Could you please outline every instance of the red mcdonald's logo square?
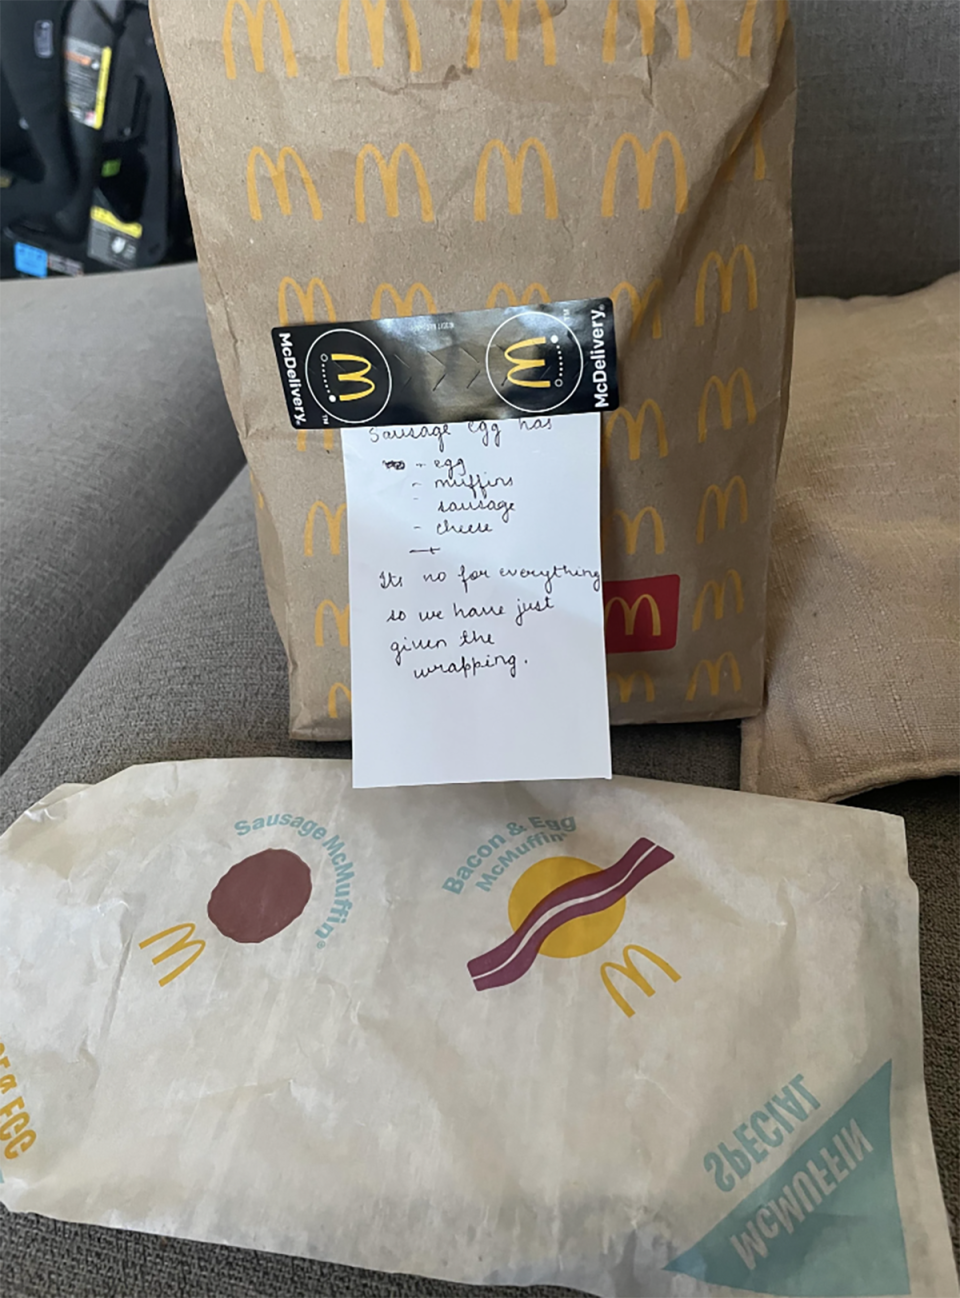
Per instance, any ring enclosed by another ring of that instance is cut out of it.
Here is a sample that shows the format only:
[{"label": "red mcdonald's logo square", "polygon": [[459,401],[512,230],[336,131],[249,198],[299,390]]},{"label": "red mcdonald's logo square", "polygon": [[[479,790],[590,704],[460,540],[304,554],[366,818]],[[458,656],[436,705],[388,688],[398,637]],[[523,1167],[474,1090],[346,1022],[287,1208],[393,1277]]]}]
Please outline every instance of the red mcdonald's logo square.
[{"label": "red mcdonald's logo square", "polygon": [[677,639],[680,575],[672,575],[603,583],[603,591],[606,649],[608,654],[647,652],[674,648]]}]

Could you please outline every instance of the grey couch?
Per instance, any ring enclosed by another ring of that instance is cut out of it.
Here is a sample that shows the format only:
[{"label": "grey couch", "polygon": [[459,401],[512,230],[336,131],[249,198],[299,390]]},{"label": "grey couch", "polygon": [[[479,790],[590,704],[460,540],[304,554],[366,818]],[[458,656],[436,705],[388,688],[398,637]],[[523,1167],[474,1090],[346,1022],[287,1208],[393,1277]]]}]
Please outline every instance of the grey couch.
[{"label": "grey couch", "polygon": [[[0,431],[0,545],[2,549],[2,724],[0,829],[52,786],[65,781],[97,781],[134,762],[225,755],[346,755],[348,744],[296,744],[286,737],[286,663],[263,593],[249,489],[210,346],[195,267],[185,266],[84,281],[7,284],[0,293],[2,408]],[[907,292],[957,268],[960,8],[954,0],[794,0],[800,82],[795,195],[798,293],[846,295]],[[478,1295],[477,1289],[178,1241],[76,1226],[1,1212],[0,1289],[11,1298],[170,1298],[324,1295]],[[957,878],[957,780],[938,780],[880,791],[855,801],[905,816],[913,876],[919,886],[927,1084],[941,1176],[955,1230],[960,1201],[957,1000],[960,887]],[[616,729],[613,764],[618,773],[737,787],[739,732],[735,724]]]}]

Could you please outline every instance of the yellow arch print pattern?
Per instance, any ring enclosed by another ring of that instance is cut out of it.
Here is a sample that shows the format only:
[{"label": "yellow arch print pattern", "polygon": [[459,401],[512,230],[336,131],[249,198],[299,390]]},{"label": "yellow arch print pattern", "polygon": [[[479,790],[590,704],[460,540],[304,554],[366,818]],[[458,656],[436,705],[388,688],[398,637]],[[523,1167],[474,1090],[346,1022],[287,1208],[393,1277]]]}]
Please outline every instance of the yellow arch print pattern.
[{"label": "yellow arch print pattern", "polygon": [[504,281],[500,281],[493,288],[488,296],[486,303],[486,309],[496,308],[501,293],[505,294],[508,306],[527,305],[533,301],[534,295],[538,295],[541,303],[546,303],[551,300],[546,289],[542,284],[535,282],[528,284],[519,299],[511,286]]},{"label": "yellow arch print pattern", "polygon": [[341,682],[336,682],[330,688],[328,695],[327,709],[329,718],[334,719],[338,719],[338,708],[337,703],[338,691],[342,693],[349,706],[352,701],[352,696],[351,691],[346,685]]},{"label": "yellow arch print pattern", "polygon": [[665,458],[669,452],[664,416],[660,407],[654,399],[648,397],[634,416],[626,407],[620,407],[603,417],[603,437],[601,445],[601,464],[606,464],[609,460],[614,430],[622,419],[627,430],[629,459],[634,462],[640,458],[642,434],[647,414],[652,415],[657,438],[659,458]]},{"label": "yellow arch print pattern", "polygon": [[339,555],[341,546],[341,528],[346,508],[346,502],[341,503],[334,513],[322,500],[316,500],[309,509],[304,530],[303,552],[305,557],[312,557],[314,553],[314,534],[317,511],[322,510],[326,520],[330,555]]},{"label": "yellow arch print pattern", "polygon": [[[636,0],[636,5],[641,35],[641,55],[648,57],[654,53],[655,47],[657,0]],[[603,32],[602,58],[604,63],[613,63],[616,58],[619,11],[619,0],[608,0]],[[683,61],[691,57],[691,28],[687,0],[674,0],[677,26],[677,57]]]},{"label": "yellow arch print pattern", "polygon": [[371,319],[382,319],[383,296],[387,293],[393,302],[396,315],[400,317],[410,317],[413,313],[414,302],[417,294],[421,294],[426,314],[436,313],[438,308],[430,292],[422,282],[416,281],[408,290],[406,294],[402,297],[393,285],[385,282],[377,286],[371,307]]},{"label": "yellow arch print pattern", "polygon": [[268,3],[274,14],[279,35],[285,71],[289,79],[298,76],[298,68],[290,31],[282,4],[277,0],[258,0],[256,11],[252,10],[248,0],[227,0],[221,38],[226,77],[234,81],[237,76],[233,42],[233,33],[236,10],[240,9],[246,21],[246,29],[255,73],[263,73],[265,67],[264,58],[264,25]]},{"label": "yellow arch print pattern", "polygon": [[281,327],[291,322],[288,311],[288,290],[292,288],[299,303],[301,320],[306,323],[314,323],[316,320],[314,295],[317,290],[321,293],[327,320],[333,322],[337,319],[335,308],[330,294],[324,281],[316,277],[311,278],[305,290],[300,285],[298,281],[290,276],[284,276],[278,287],[278,320]]},{"label": "yellow arch print pattern", "polygon": [[608,680],[616,682],[618,693],[618,700],[620,704],[627,704],[632,698],[635,682],[638,678],[643,681],[646,701],[651,704],[655,699],[655,689],[654,682],[649,673],[641,668],[626,675],[615,672],[608,672]]},{"label": "yellow arch print pattern", "polygon": [[299,153],[287,144],[281,148],[275,163],[261,146],[255,146],[249,151],[246,170],[246,183],[248,202],[251,218],[256,221],[262,220],[262,211],[258,194],[256,162],[259,158],[264,163],[282,214],[289,217],[292,211],[286,169],[287,160],[292,159],[300,175],[307,197],[313,221],[322,220],[323,213],[321,203],[311,176]]},{"label": "yellow arch print pattern", "polygon": [[340,645],[344,647],[349,647],[349,602],[341,610],[331,599],[326,598],[317,606],[314,625],[314,638],[316,647],[324,647],[324,614],[329,609],[333,615]]},{"label": "yellow arch print pattern", "polygon": [[715,389],[717,393],[722,424],[725,430],[731,430],[733,419],[733,395],[735,382],[739,378],[747,419],[747,423],[752,426],[756,420],[757,412],[751,383],[748,375],[742,367],[738,367],[724,384],[717,375],[712,375],[705,384],[701,398],[698,415],[698,440],[700,444],[706,441],[708,432],[707,421],[710,394]]},{"label": "yellow arch print pattern", "polygon": [[[751,57],[752,53],[754,27],[757,8],[757,0],[746,0],[742,14],[739,31],[737,53],[739,57]],[[789,16],[788,0],[777,0],[776,6],[775,29],[776,38],[779,42]]]},{"label": "yellow arch print pattern", "polygon": [[748,521],[748,502],[746,485],[741,475],[734,475],[723,490],[717,484],[711,484],[704,493],[699,510],[696,538],[698,544],[702,544],[705,538],[707,512],[710,500],[715,499],[718,531],[725,531],[730,500],[734,487],[738,488],[739,500],[739,519],[741,524]]},{"label": "yellow arch print pattern", "polygon": [[717,250],[710,251],[701,265],[698,277],[695,305],[695,325],[704,326],[706,319],[706,291],[708,274],[712,266],[716,265],[720,294],[720,311],[724,314],[731,312],[733,299],[733,278],[737,262],[742,256],[747,282],[747,308],[754,311],[758,304],[758,280],[755,260],[749,247],[744,243],[738,243],[726,262]]},{"label": "yellow arch print pattern", "polygon": [[[371,64],[375,68],[383,68],[385,46],[384,29],[387,0],[360,0],[369,43]],[[407,40],[409,67],[411,73],[420,72],[422,67],[421,47],[415,15],[408,0],[398,0]],[[341,0],[338,18],[336,42],[336,55],[338,72],[342,75],[350,75],[349,48],[349,25],[352,0]]]},{"label": "yellow arch print pattern", "polygon": [[487,217],[487,180],[490,159],[494,151],[498,151],[503,161],[508,199],[508,211],[510,215],[520,215],[523,211],[523,178],[527,155],[531,148],[535,151],[540,162],[543,181],[545,215],[547,219],[557,219],[559,214],[555,177],[549,154],[541,140],[529,136],[520,146],[515,155],[511,153],[501,138],[490,139],[483,148],[477,168],[474,198],[474,221],[485,221]]},{"label": "yellow arch print pattern", "polygon": [[671,146],[674,162],[675,200],[675,213],[680,214],[687,210],[688,198],[688,186],[685,161],[682,149],[676,136],[672,131],[664,130],[657,135],[649,149],[645,149],[633,133],[625,132],[620,135],[611,149],[605,173],[602,193],[601,212],[603,217],[613,217],[615,213],[616,184],[621,153],[628,144],[633,150],[637,174],[637,210],[650,210],[653,202],[653,188],[659,151],[664,141]]},{"label": "yellow arch print pattern", "polygon": [[740,692],[742,684],[740,670],[736,658],[730,651],[726,651],[713,661],[703,659],[698,663],[691,676],[685,698],[689,702],[695,699],[702,670],[706,670],[711,697],[716,697],[720,691],[722,669],[725,664],[729,666],[731,684],[735,694]]},{"label": "yellow arch print pattern", "polygon": [[615,509],[606,519],[608,528],[612,529],[615,520],[619,518],[622,523],[626,555],[636,554],[639,530],[644,518],[650,515],[653,531],[655,554],[660,555],[665,551],[665,535],[662,519],[657,509],[652,504],[641,509],[632,519],[623,509]]},{"label": "yellow arch print pattern", "polygon": [[712,579],[707,581],[698,596],[693,615],[692,630],[696,631],[701,628],[705,602],[708,595],[712,594],[714,621],[721,621],[725,613],[725,601],[728,579],[734,594],[736,615],[742,613],[744,606],[744,598],[741,577],[735,569],[728,569],[721,582]]},{"label": "yellow arch print pattern", "polygon": [[398,173],[400,160],[404,155],[409,158],[414,172],[419,196],[422,222],[434,222],[434,211],[429,184],[419,156],[408,142],[400,142],[387,162],[380,150],[370,143],[365,144],[358,153],[355,168],[355,200],[357,221],[362,224],[367,221],[365,193],[365,162],[368,157],[374,158],[385,196],[386,213],[389,218],[397,218],[399,213]]},{"label": "yellow arch print pattern", "polygon": [[[503,32],[505,61],[516,62],[519,54],[519,22],[522,3],[535,3],[541,27],[543,62],[545,66],[554,66],[556,62],[556,43],[552,15],[547,0],[496,0]],[[480,40],[484,0],[473,0],[470,17],[466,58],[466,67],[473,69],[480,67]]]},{"label": "yellow arch print pattern", "polygon": [[638,334],[648,310],[651,310],[651,338],[656,339],[662,338],[662,325],[661,308],[663,293],[663,281],[658,277],[650,283],[641,298],[635,287],[626,281],[622,281],[615,287],[610,295],[615,312],[621,293],[626,293],[631,306],[632,318],[629,339],[632,342]]}]

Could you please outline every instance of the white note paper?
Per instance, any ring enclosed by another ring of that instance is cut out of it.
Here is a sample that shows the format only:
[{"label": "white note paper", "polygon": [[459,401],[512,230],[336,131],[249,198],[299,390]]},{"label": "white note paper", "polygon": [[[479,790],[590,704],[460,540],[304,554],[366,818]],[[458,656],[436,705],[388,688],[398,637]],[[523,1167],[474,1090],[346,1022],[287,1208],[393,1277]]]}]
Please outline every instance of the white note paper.
[{"label": "white note paper", "polygon": [[354,787],[606,777],[611,775],[600,568],[599,505],[599,414],[590,413],[505,421],[342,430],[348,512]]}]

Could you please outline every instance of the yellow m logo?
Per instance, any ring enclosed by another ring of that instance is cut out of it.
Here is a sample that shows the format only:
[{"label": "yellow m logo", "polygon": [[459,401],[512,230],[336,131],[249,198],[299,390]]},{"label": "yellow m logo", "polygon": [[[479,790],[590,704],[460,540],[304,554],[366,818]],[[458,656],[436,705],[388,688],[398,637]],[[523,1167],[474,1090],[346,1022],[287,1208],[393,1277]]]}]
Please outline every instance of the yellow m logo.
[{"label": "yellow m logo", "polygon": [[[746,0],[740,23],[737,52],[739,57],[750,57],[752,53],[753,32],[757,7],[757,0]],[[779,41],[789,15],[788,0],[776,0],[776,39]]]},{"label": "yellow m logo", "polygon": [[705,324],[705,297],[708,273],[712,265],[716,265],[720,291],[720,307],[722,313],[729,313],[732,307],[734,270],[738,260],[742,255],[747,279],[748,310],[756,309],[758,301],[758,285],[756,267],[752,253],[747,245],[741,243],[735,247],[728,261],[724,261],[716,250],[710,252],[701,265],[697,283],[695,307],[695,322],[698,327]]},{"label": "yellow m logo", "polygon": [[371,309],[371,319],[381,319],[384,294],[388,294],[393,301],[396,314],[402,317],[410,317],[413,313],[413,307],[416,295],[420,294],[424,303],[425,313],[430,314],[436,313],[437,307],[428,289],[419,281],[413,284],[402,298],[392,284],[382,283],[377,287]]},{"label": "yellow m logo", "polygon": [[[641,34],[641,53],[645,56],[653,55],[655,44],[657,0],[636,0],[636,4]],[[603,32],[603,62],[614,63],[616,56],[619,9],[619,0],[608,0],[608,4]],[[677,22],[677,54],[680,59],[688,59],[691,54],[691,31],[687,0],[674,0]]]},{"label": "yellow m logo", "polygon": [[651,950],[635,944],[629,944],[623,948],[622,956],[623,964],[609,961],[603,963],[600,970],[603,983],[607,991],[624,1014],[631,1018],[635,1012],[626,999],[614,986],[608,970],[621,973],[649,998],[655,995],[655,989],[634,965],[630,953],[635,952],[646,958],[663,972],[675,983],[681,980],[681,975],[667,962]]},{"label": "yellow m logo", "polygon": [[329,609],[333,614],[337,630],[340,646],[349,646],[349,603],[341,610],[331,599],[324,599],[317,608],[315,618],[315,644],[319,647],[324,647],[324,614]]},{"label": "yellow m logo", "polygon": [[610,296],[615,310],[621,293],[626,293],[631,306],[632,318],[629,338],[632,342],[640,330],[648,308],[652,308],[651,323],[651,335],[654,340],[662,337],[661,307],[663,284],[661,278],[656,278],[650,284],[641,298],[634,286],[625,281],[618,284]]},{"label": "yellow m logo", "polygon": [[640,457],[642,433],[647,414],[651,415],[654,420],[660,459],[668,455],[668,445],[664,417],[658,403],[652,399],[646,399],[634,417],[625,407],[620,407],[606,415],[603,422],[603,439],[601,447],[601,462],[606,463],[609,457],[614,429],[622,418],[627,430],[629,459],[633,462]]},{"label": "yellow m logo", "polygon": [[[519,45],[519,20],[522,0],[497,0],[503,33],[506,61],[517,61]],[[556,62],[555,36],[551,12],[546,0],[535,0],[541,27],[544,66],[553,66]],[[466,66],[472,69],[480,66],[480,41],[483,0],[473,0],[469,26]]]},{"label": "yellow m logo", "polygon": [[417,153],[408,143],[402,142],[394,150],[388,163],[376,147],[369,143],[364,145],[357,156],[355,170],[355,196],[357,219],[360,223],[366,222],[365,185],[365,161],[368,156],[375,159],[384,193],[388,217],[395,218],[399,215],[398,170],[400,159],[405,155],[410,159],[415,175],[421,205],[421,217],[424,222],[433,222],[434,216],[431,193],[424,169]]},{"label": "yellow m logo", "polygon": [[487,309],[491,309],[497,306],[501,292],[505,294],[509,306],[525,305],[531,303],[535,294],[539,295],[540,302],[550,302],[549,294],[542,284],[535,282],[528,284],[522,295],[519,299],[510,285],[502,281],[494,286],[489,295],[486,302]]},{"label": "yellow m logo", "polygon": [[714,580],[707,581],[699,595],[694,610],[692,629],[695,631],[701,628],[705,600],[712,593],[714,620],[722,620],[725,612],[725,597],[728,579],[734,591],[736,614],[743,612],[744,600],[741,578],[736,570],[728,569],[721,584]]},{"label": "yellow m logo", "polygon": [[658,604],[652,595],[645,593],[637,598],[632,605],[628,605],[627,601],[619,595],[606,602],[604,621],[606,625],[613,605],[619,604],[623,610],[625,635],[630,637],[634,634],[636,618],[639,610],[646,603],[650,608],[652,633],[656,638],[661,635],[661,618]]},{"label": "yellow m logo", "polygon": [[511,215],[520,215],[523,209],[523,180],[526,157],[531,147],[535,150],[540,161],[543,179],[545,214],[548,219],[558,219],[558,206],[555,179],[549,156],[542,142],[538,139],[531,137],[523,142],[515,156],[511,155],[503,141],[499,138],[490,140],[484,147],[479,162],[476,177],[474,201],[474,217],[476,221],[485,221],[487,216],[487,177],[490,158],[494,151],[498,151],[503,160],[508,198],[508,210]]},{"label": "yellow m logo", "polygon": [[328,532],[330,555],[340,555],[341,527],[346,506],[345,502],[340,504],[334,514],[323,501],[318,500],[313,503],[308,513],[304,533],[303,553],[305,557],[311,557],[314,552],[314,528],[317,511],[322,510],[326,520]]},{"label": "yellow m logo", "polygon": [[318,278],[311,278],[306,289],[302,289],[299,283],[292,276],[285,276],[281,281],[278,288],[278,317],[280,325],[289,324],[288,303],[287,294],[289,289],[293,289],[300,306],[300,316],[304,322],[316,322],[314,294],[317,290],[321,293],[327,320],[336,321],[336,314],[330,294],[324,282]]},{"label": "yellow m logo", "polygon": [[713,661],[701,660],[692,674],[686,694],[686,701],[693,701],[696,696],[698,687],[701,670],[706,668],[710,690],[710,694],[713,698],[718,695],[720,687],[722,669],[725,663],[729,665],[731,681],[734,693],[739,693],[741,689],[741,675],[735,656],[728,651]]},{"label": "yellow m logo", "polygon": [[548,379],[535,380],[518,378],[514,376],[530,369],[539,369],[545,367],[545,361],[541,358],[518,357],[515,354],[518,349],[545,345],[546,340],[544,336],[534,338],[528,338],[514,343],[507,347],[504,352],[505,359],[510,366],[507,375],[507,380],[517,386],[532,388],[547,388],[551,385]]},{"label": "yellow m logo", "polygon": [[[368,36],[372,67],[382,68],[384,64],[384,25],[387,0],[361,0]],[[421,51],[416,20],[409,0],[399,0],[400,10],[406,33],[410,72],[421,72]],[[350,74],[349,51],[349,23],[351,0],[341,0],[337,27],[336,52],[338,72],[342,75]]]},{"label": "yellow m logo", "polygon": [[168,948],[152,958],[152,963],[156,965],[168,957],[180,954],[194,947],[189,956],[173,970],[159,979],[159,986],[166,986],[198,958],[205,948],[205,942],[201,939],[194,939],[195,925],[189,922],[170,927],[150,937],[139,943],[140,950],[174,934],[182,934]]},{"label": "yellow m logo", "polygon": [[704,542],[707,512],[710,500],[714,499],[716,503],[717,522],[719,531],[725,530],[730,497],[734,487],[738,487],[739,497],[739,517],[741,524],[746,522],[748,518],[747,488],[741,475],[734,475],[722,491],[716,484],[711,484],[703,495],[699,511],[696,537],[698,545]]},{"label": "yellow m logo", "polygon": [[268,2],[274,13],[278,29],[286,74],[289,79],[298,75],[297,63],[289,29],[282,5],[276,0],[258,0],[256,11],[252,11],[247,0],[227,0],[222,31],[222,47],[227,79],[236,79],[237,73],[233,45],[233,32],[235,9],[239,6],[245,17],[249,43],[255,71],[261,74],[264,70],[264,50],[263,46],[265,13]]},{"label": "yellow m logo", "polygon": [[362,390],[339,395],[339,401],[345,402],[364,398],[374,392],[376,385],[374,381],[367,377],[372,367],[369,360],[356,354],[344,353],[331,353],[331,359],[336,362],[347,362],[357,364],[360,368],[350,372],[338,371],[336,376],[339,383],[356,383],[362,385]]},{"label": "yellow m logo", "polygon": [[624,510],[617,509],[608,517],[608,521],[611,526],[615,518],[619,518],[623,524],[626,553],[633,556],[636,551],[639,529],[643,519],[649,515],[651,519],[653,528],[655,553],[659,555],[663,553],[665,546],[665,537],[661,517],[654,506],[646,506],[631,519]]},{"label": "yellow m logo", "polygon": [[661,145],[666,141],[672,149],[674,161],[675,185],[675,211],[678,215],[686,210],[688,199],[688,188],[684,156],[677,137],[670,131],[660,131],[649,150],[645,150],[633,133],[622,133],[613,146],[607,164],[603,186],[601,211],[604,217],[612,217],[615,212],[615,199],[619,160],[625,145],[630,145],[633,151],[637,172],[638,210],[648,210],[652,207],[653,186],[658,155]]},{"label": "yellow m logo", "polygon": [[735,381],[739,378],[744,401],[748,424],[753,425],[756,419],[756,407],[749,377],[743,368],[737,368],[725,385],[716,374],[710,377],[704,387],[700,403],[698,417],[698,442],[703,443],[707,437],[707,418],[710,393],[715,389],[718,396],[721,418],[724,429],[729,430],[732,425],[732,402]]},{"label": "yellow m logo", "polygon": [[291,213],[291,206],[286,171],[287,158],[292,159],[298,170],[306,192],[313,220],[322,220],[322,207],[312,179],[298,152],[289,146],[282,147],[275,164],[262,147],[256,146],[249,151],[246,172],[246,184],[249,208],[252,219],[258,221],[263,218],[258,193],[256,164],[258,157],[265,164],[282,213],[288,217]]},{"label": "yellow m logo", "polygon": [[351,692],[349,688],[341,682],[336,682],[330,689],[328,695],[328,716],[332,719],[338,719],[337,700],[337,691],[342,692],[348,704],[351,702]]},{"label": "yellow m logo", "polygon": [[626,676],[616,672],[608,672],[608,680],[616,681],[618,690],[619,702],[624,705],[631,700],[635,680],[640,677],[644,683],[646,702],[653,702],[655,698],[655,692],[654,683],[651,676],[645,670],[637,670]]}]

